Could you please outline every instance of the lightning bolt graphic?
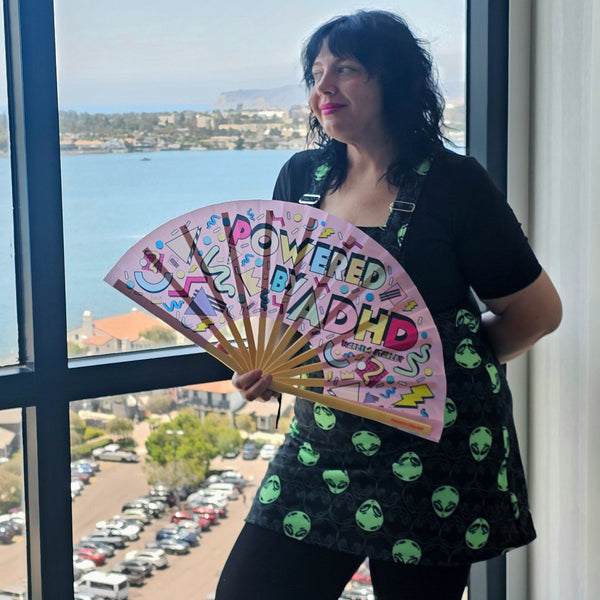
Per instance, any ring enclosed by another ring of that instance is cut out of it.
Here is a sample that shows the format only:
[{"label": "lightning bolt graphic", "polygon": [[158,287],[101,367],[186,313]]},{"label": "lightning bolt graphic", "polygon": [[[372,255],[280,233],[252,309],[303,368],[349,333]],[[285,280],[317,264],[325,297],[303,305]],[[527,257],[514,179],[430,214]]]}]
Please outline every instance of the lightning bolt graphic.
[{"label": "lightning bolt graphic", "polygon": [[419,403],[424,403],[426,399],[433,398],[434,395],[428,385],[424,384],[415,386],[411,386],[411,393],[402,395],[402,399],[394,404],[395,408],[400,406],[407,407],[416,408]]},{"label": "lightning bolt graphic", "polygon": [[411,301],[407,303],[403,310],[406,312],[409,312],[413,310],[417,307],[417,303],[415,301]]},{"label": "lightning bolt graphic", "polygon": [[327,238],[333,235],[334,231],[332,228],[328,228],[324,230],[323,230],[319,236],[319,238]]}]

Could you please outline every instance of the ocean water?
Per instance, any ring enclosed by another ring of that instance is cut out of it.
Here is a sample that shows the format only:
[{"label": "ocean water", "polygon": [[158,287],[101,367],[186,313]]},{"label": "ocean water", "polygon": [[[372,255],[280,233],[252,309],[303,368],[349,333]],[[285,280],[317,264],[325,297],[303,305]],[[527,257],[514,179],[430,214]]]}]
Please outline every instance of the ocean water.
[{"label": "ocean water", "polygon": [[[280,168],[293,152],[281,150],[257,150],[253,151],[185,151],[113,154],[65,155],[61,158],[63,199],[67,316],[67,328],[79,327],[83,312],[90,309],[94,320],[128,312],[135,305],[103,281],[104,276],[133,243],[166,221],[199,207],[234,200],[270,198],[275,180]],[[0,363],[16,349],[16,328],[14,324],[14,285],[9,198],[10,162],[3,159],[0,164],[0,286],[4,293],[0,298]]]}]

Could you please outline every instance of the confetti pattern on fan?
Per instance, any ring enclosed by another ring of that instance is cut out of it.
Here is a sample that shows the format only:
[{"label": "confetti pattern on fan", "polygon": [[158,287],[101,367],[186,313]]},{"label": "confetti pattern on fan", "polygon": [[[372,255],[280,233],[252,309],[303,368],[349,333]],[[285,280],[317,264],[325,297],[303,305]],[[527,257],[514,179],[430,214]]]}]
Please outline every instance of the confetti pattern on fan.
[{"label": "confetti pattern on fan", "polygon": [[433,320],[416,287],[396,260],[369,236],[352,225],[313,207],[276,201],[244,200],[205,207],[173,219],[142,239],[128,250],[106,277],[106,281],[239,373],[258,367],[274,376],[273,388],[370,418],[437,442],[442,432],[446,389],[441,342]]}]

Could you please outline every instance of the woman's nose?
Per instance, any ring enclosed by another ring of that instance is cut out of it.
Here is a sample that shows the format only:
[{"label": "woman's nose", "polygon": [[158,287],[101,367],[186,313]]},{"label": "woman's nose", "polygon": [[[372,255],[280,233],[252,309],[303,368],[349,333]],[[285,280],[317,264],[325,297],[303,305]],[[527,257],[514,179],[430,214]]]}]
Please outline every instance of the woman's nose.
[{"label": "woman's nose", "polygon": [[336,92],[336,88],[335,81],[333,75],[327,71],[322,74],[318,81],[316,83],[315,87],[317,91],[322,94],[330,95]]}]

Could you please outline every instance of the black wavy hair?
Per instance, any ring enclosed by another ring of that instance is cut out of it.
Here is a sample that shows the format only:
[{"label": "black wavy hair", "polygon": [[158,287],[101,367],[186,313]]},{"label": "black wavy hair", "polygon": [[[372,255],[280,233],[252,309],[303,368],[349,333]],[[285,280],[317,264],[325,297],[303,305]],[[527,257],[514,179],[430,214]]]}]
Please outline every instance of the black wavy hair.
[{"label": "black wavy hair", "polygon": [[[302,60],[304,81],[309,90],[314,84],[312,67],[324,43],[336,57],[350,57],[360,62],[366,69],[370,77],[375,77],[381,86],[383,101],[384,120],[398,150],[396,160],[389,166],[385,176],[390,185],[398,185],[403,173],[416,166],[442,145],[445,138],[442,132],[443,122],[444,100],[438,87],[437,76],[431,56],[425,47],[425,43],[414,36],[405,21],[397,15],[386,11],[364,10],[344,16],[335,17],[318,28],[303,45]],[[327,161],[331,168],[328,179],[328,188],[335,190],[344,182],[347,172],[346,145],[327,136],[311,110],[307,141],[325,149]]]}]

